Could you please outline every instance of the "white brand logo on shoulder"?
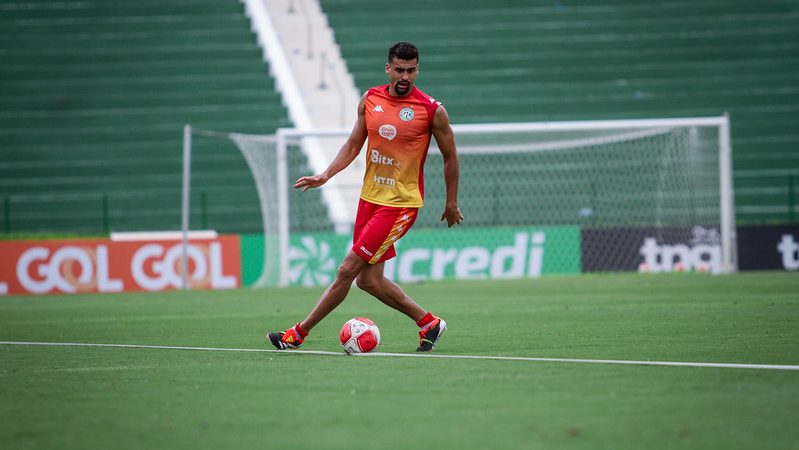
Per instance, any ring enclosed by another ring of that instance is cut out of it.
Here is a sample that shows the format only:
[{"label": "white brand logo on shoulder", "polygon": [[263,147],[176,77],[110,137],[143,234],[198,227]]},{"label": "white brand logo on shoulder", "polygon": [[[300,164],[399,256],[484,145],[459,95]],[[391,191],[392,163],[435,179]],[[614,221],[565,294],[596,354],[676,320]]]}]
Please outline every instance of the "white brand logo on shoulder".
[{"label": "white brand logo on shoulder", "polygon": [[381,105],[380,106],[379,104],[375,106],[372,111],[375,112],[384,112],[384,111]]},{"label": "white brand logo on shoulder", "polygon": [[385,124],[380,126],[379,131],[380,136],[390,141],[390,140],[394,139],[397,135],[397,130],[393,125],[389,124]]},{"label": "white brand logo on shoulder", "polygon": [[413,119],[415,114],[414,113],[413,109],[408,107],[405,107],[400,111],[399,116],[403,121],[409,121]]}]

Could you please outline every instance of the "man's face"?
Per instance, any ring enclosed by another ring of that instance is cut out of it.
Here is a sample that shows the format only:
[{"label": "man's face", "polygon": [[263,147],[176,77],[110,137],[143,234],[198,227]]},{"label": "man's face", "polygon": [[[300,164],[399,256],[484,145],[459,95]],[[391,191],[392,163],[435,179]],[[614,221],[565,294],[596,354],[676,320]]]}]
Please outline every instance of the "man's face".
[{"label": "man's face", "polygon": [[389,94],[399,96],[405,96],[411,91],[418,73],[418,59],[409,60],[405,60],[397,58],[393,58],[391,62],[386,64],[386,72],[388,76],[390,89]]}]

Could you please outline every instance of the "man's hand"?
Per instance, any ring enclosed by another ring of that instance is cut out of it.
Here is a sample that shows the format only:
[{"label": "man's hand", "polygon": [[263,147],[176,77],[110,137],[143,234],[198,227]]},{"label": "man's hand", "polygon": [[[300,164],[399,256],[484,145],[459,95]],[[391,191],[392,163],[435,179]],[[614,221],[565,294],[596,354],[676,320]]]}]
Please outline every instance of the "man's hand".
[{"label": "man's hand", "polygon": [[367,138],[367,130],[365,120],[365,108],[364,104],[368,92],[365,92],[361,98],[358,107],[358,118],[350,135],[326,170],[314,176],[305,176],[298,179],[293,186],[295,188],[302,188],[303,192],[311,188],[317,188],[323,185],[331,178],[351,164],[360,152],[363,145]]},{"label": "man's hand", "polygon": [[440,220],[443,221],[446,219],[448,227],[452,227],[454,225],[460,224],[464,219],[463,215],[457,205],[447,205],[442,215]]},{"label": "man's hand", "polygon": [[328,177],[324,173],[313,176],[305,176],[298,179],[295,183],[293,187],[296,188],[303,188],[303,192],[304,192],[311,188],[316,188],[323,185],[328,181]]}]

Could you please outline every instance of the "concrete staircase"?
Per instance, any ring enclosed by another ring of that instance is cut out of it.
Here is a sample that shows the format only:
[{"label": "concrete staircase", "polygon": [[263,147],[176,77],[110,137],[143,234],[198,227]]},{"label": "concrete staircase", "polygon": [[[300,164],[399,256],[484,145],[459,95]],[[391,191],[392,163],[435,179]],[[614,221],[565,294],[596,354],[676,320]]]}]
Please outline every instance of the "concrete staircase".
[{"label": "concrete staircase", "polygon": [[[295,116],[302,116],[301,120],[294,119],[297,128],[321,129],[340,128],[351,130],[357,116],[356,109],[361,96],[334,39],[333,32],[317,0],[262,0],[291,76],[301,99],[290,100],[284,95],[284,102],[295,102],[286,105],[289,110],[295,109]],[[359,156],[349,168],[341,172],[322,189],[330,210],[330,217],[338,231],[346,232],[351,228],[357,206],[359,190],[365,168],[364,160]],[[334,158],[347,137],[343,137],[303,139],[303,150],[307,154],[312,170],[316,173],[322,172]]]}]

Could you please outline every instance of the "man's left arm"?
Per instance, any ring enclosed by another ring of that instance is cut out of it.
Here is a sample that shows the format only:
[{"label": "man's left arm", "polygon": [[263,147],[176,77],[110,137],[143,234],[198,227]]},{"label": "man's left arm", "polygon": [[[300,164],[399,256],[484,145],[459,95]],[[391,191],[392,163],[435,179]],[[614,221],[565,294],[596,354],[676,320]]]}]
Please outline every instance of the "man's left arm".
[{"label": "man's left arm", "polygon": [[445,208],[440,220],[442,221],[446,220],[448,227],[461,223],[464,218],[458,206],[459,161],[456,149],[454,134],[450,125],[447,113],[443,106],[439,106],[434,113],[433,128],[432,132],[443,157],[444,172],[444,176],[446,187],[446,203]]}]

